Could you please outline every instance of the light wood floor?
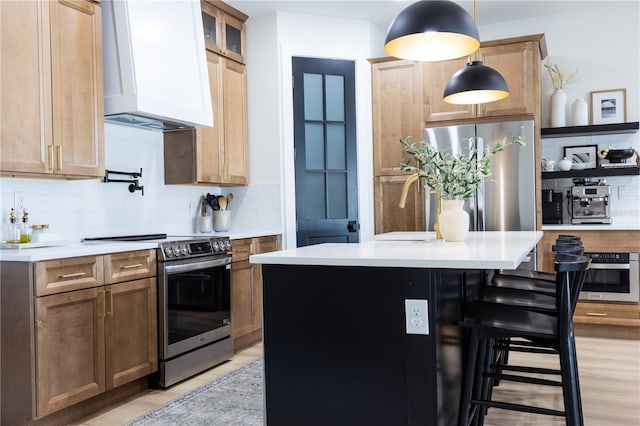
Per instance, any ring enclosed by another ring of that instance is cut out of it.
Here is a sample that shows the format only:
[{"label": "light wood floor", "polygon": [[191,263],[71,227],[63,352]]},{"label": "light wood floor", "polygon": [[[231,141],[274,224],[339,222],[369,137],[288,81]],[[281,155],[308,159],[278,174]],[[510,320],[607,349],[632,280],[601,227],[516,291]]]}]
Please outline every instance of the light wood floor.
[{"label": "light wood floor", "polygon": [[[590,337],[576,337],[585,426],[640,426],[640,340],[609,339]],[[149,390],[80,422],[74,425],[91,426],[110,426],[121,425],[215,378],[231,371],[262,355],[262,344],[257,344],[236,354],[232,360],[166,390]],[[535,401],[545,406],[563,409],[561,389],[555,388],[502,382],[493,395],[513,401]],[[563,419],[554,417],[533,415],[492,409],[486,419],[485,426],[547,426],[564,425]],[[510,358],[515,362],[542,358],[538,355],[513,353]],[[557,366],[557,357],[550,357],[540,362],[541,366]]]}]

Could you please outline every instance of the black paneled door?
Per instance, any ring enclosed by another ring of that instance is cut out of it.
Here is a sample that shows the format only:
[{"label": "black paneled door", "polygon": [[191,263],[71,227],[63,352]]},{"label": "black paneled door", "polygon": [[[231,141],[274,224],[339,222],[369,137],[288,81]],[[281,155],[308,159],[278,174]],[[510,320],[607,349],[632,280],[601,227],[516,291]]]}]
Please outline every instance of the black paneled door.
[{"label": "black paneled door", "polygon": [[355,114],[355,63],[351,61],[292,57],[293,77],[295,171],[297,236],[297,247],[328,242],[359,242],[359,232],[357,196],[357,176]]}]

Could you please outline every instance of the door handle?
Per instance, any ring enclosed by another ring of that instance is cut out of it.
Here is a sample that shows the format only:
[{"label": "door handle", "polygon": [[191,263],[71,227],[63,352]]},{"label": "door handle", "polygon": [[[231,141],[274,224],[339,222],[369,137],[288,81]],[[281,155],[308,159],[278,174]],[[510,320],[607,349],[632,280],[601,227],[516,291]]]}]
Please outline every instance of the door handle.
[{"label": "door handle", "polygon": [[348,232],[356,232],[358,231],[360,227],[357,221],[349,221],[347,226]]}]

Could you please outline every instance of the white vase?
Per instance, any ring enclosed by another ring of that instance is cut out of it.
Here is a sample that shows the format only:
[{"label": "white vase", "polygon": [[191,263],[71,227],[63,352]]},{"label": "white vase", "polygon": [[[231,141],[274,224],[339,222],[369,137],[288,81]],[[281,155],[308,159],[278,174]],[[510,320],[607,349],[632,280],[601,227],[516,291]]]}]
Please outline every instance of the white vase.
[{"label": "white vase", "polygon": [[555,90],[551,97],[551,127],[562,127],[566,126],[566,94],[560,89]]},{"label": "white vase", "polygon": [[469,215],[463,208],[464,200],[443,200],[442,203],[443,210],[438,217],[439,230],[444,241],[464,241],[468,235],[469,229]]},{"label": "white vase", "polygon": [[573,101],[572,107],[572,126],[583,126],[589,124],[588,111],[588,105],[586,101],[582,98],[578,98]]}]

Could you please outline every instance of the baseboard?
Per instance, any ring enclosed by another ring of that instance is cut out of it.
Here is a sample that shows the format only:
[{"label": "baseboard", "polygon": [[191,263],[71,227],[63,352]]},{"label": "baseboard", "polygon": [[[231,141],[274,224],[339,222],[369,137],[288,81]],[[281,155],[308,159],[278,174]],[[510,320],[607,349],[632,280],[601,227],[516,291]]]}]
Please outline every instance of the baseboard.
[{"label": "baseboard", "polygon": [[243,349],[244,349],[252,345],[261,341],[262,339],[262,328],[251,333],[238,337],[234,338],[234,353],[236,353]]}]

